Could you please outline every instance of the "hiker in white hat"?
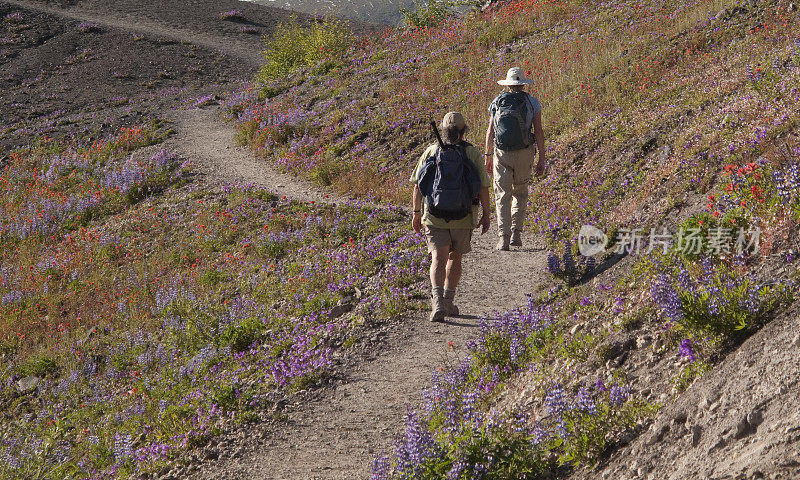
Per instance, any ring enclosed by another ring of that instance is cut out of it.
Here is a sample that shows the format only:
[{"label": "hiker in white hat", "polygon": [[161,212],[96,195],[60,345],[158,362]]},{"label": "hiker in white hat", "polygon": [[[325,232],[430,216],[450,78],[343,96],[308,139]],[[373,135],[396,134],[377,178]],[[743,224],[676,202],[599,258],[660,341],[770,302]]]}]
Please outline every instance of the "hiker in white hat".
[{"label": "hiker in white hat", "polygon": [[509,246],[522,246],[521,234],[526,213],[528,190],[535,154],[538,149],[537,176],[543,176],[545,169],[545,153],[541,114],[542,107],[538,99],[524,91],[524,86],[533,83],[519,67],[513,67],[508,70],[506,78],[496,83],[509,88],[496,97],[489,106],[490,120],[486,133],[484,160],[486,171],[492,173],[498,224],[499,241],[496,247],[499,250],[509,250]]}]

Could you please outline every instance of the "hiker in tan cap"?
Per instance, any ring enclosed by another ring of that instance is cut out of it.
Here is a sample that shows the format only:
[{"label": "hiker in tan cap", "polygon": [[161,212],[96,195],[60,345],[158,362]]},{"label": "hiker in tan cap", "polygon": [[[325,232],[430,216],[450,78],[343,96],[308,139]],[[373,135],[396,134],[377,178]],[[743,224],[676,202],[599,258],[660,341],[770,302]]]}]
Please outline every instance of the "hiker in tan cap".
[{"label": "hiker in tan cap", "polygon": [[496,249],[501,250],[509,250],[509,246],[522,246],[521,234],[526,213],[529,184],[536,150],[538,150],[537,176],[543,176],[545,168],[544,134],[542,127],[541,113],[542,106],[536,97],[530,95],[524,91],[524,86],[533,82],[527,78],[521,68],[515,67],[508,70],[506,79],[496,82],[509,88],[496,97],[488,107],[491,118],[487,129],[484,158],[486,171],[493,173],[493,182],[498,223],[499,240]]},{"label": "hiker in tan cap", "polygon": [[483,235],[490,227],[489,190],[491,183],[482,163],[480,150],[464,140],[468,127],[462,114],[455,112],[445,114],[441,124],[442,136],[431,122],[439,142],[429,146],[422,155],[410,179],[415,185],[413,189],[413,214],[412,227],[416,233],[425,232],[428,251],[431,255],[430,277],[432,288],[430,321],[441,321],[446,316],[457,316],[459,312],[453,301],[462,271],[462,256],[471,250],[472,230],[481,226]]}]

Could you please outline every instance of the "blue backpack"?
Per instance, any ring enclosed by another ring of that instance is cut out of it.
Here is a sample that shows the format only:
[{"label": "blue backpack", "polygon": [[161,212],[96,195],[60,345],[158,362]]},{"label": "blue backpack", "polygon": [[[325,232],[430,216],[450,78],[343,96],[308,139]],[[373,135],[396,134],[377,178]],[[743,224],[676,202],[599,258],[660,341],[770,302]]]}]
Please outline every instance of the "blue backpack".
[{"label": "blue backpack", "polygon": [[477,203],[481,184],[480,175],[475,165],[469,158],[466,152],[467,142],[463,142],[455,145],[440,145],[432,156],[428,157],[419,172],[418,185],[427,202],[428,210],[432,215],[447,221],[462,219],[471,213],[471,206]]},{"label": "blue backpack", "polygon": [[505,151],[511,151],[526,148],[532,144],[530,131],[530,127],[527,123],[528,110],[530,103],[526,92],[505,92],[498,96],[496,103],[496,108],[493,117],[495,136],[494,142],[496,147]]}]

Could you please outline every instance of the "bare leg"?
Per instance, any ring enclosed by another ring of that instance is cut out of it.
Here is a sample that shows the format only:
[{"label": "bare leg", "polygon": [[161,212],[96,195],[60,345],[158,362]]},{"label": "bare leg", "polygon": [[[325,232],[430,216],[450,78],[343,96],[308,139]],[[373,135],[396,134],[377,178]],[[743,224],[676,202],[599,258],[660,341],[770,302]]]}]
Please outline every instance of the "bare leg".
[{"label": "bare leg", "polygon": [[453,252],[449,252],[449,260],[446,267],[446,277],[444,283],[445,290],[450,290],[455,291],[458,285],[462,275],[462,264],[463,254]]},{"label": "bare leg", "polygon": [[[448,275],[449,266],[448,257],[450,254],[449,249],[439,249],[432,252],[430,271],[431,288],[444,287],[445,285],[445,281]],[[459,266],[459,276],[460,274],[460,264]]]}]

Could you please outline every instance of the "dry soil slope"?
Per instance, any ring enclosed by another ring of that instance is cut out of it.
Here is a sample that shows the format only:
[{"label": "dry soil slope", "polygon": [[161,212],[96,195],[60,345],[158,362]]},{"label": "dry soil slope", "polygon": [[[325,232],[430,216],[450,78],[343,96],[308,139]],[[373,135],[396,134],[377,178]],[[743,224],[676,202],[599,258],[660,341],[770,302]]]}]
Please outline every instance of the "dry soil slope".
[{"label": "dry soil slope", "polygon": [[[259,37],[242,33],[228,37],[202,32],[202,26],[188,23],[182,28],[174,28],[163,23],[135,21],[125,15],[105,15],[72,7],[64,9],[52,4],[14,0],[0,2],[0,17],[15,12],[21,13],[21,22],[0,22],[0,68],[4,72],[0,77],[0,147],[9,149],[29,144],[36,136],[61,137],[89,135],[102,136],[122,126],[141,124],[173,107],[180,91],[197,96],[231,80],[249,78],[256,68],[259,56]],[[81,22],[97,23],[99,29],[89,32],[78,29]]]},{"label": "dry soil slope", "polygon": [[638,437],[632,444],[615,454],[611,462],[597,471],[576,473],[575,479],[750,479],[800,479],[800,369],[798,365],[798,351],[800,347],[799,306],[796,302],[791,308],[750,338],[661,412],[649,430]]}]

